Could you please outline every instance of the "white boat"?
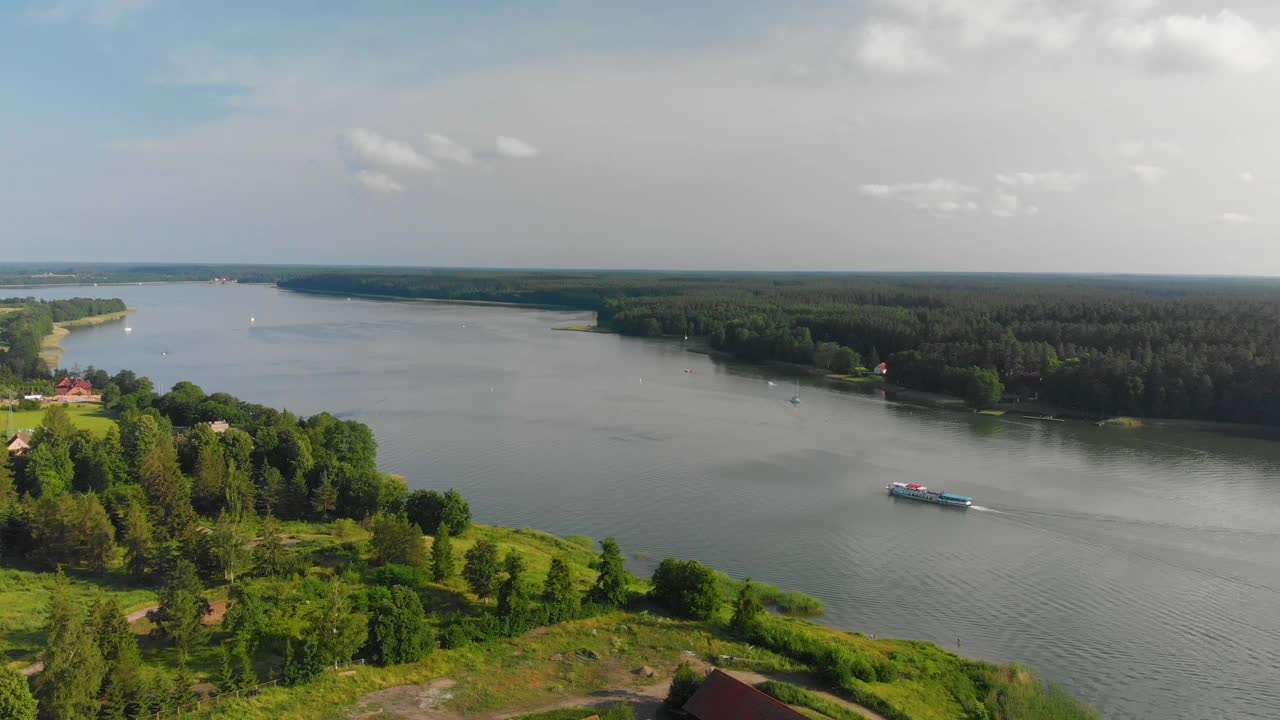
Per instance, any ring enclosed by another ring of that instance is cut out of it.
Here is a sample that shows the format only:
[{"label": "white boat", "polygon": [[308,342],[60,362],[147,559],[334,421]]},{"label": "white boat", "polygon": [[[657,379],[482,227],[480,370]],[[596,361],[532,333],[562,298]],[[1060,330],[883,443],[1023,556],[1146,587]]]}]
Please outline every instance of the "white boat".
[{"label": "white boat", "polygon": [[776,387],[777,383],[773,381],[767,381],[768,386],[771,387]]},{"label": "white boat", "polygon": [[797,405],[801,403],[800,396],[800,384],[798,379],[796,385],[796,391],[790,401],[793,405]]},{"label": "white boat", "polygon": [[124,327],[124,332],[129,333],[133,332],[132,331],[132,328],[128,326]]}]

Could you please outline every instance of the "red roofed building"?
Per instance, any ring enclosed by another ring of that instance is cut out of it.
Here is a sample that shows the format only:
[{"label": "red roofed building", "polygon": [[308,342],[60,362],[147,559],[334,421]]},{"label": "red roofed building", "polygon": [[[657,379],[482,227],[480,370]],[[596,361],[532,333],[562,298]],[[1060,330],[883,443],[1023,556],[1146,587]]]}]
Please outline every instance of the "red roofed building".
[{"label": "red roofed building", "polygon": [[60,397],[73,396],[88,396],[93,395],[93,389],[91,384],[87,381],[65,377],[55,386],[55,394]]},{"label": "red roofed building", "polygon": [[710,674],[699,689],[685,704],[682,709],[696,720],[808,720],[805,716],[757,689],[748,685],[717,669]]}]

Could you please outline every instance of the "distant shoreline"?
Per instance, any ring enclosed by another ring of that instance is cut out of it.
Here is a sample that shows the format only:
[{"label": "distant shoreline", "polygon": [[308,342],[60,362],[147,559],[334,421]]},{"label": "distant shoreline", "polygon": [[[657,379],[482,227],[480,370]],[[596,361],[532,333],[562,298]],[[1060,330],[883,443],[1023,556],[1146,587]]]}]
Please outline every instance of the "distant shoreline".
[{"label": "distant shoreline", "polygon": [[59,363],[64,350],[60,346],[60,341],[71,333],[72,328],[98,325],[122,319],[132,314],[136,313],[136,309],[129,308],[122,311],[54,323],[53,331],[42,339],[40,355],[47,365],[54,367]]}]

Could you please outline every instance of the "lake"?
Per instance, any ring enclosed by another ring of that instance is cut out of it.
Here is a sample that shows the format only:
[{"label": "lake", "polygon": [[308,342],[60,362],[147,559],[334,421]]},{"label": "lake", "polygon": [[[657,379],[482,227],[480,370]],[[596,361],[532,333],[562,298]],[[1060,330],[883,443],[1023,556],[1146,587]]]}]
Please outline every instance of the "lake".
[{"label": "lake", "polygon": [[[73,330],[62,363],[132,369],[166,389],[179,379],[306,415],[324,410],[370,424],[379,442],[381,468],[407,476],[411,488],[457,488],[468,497],[479,522],[619,538],[635,572],[646,573],[663,557],[695,558],[718,568],[816,595],[827,604],[826,622],[861,632],[929,640],[974,657],[1025,663],[1098,707],[1109,718],[1275,718],[1280,707],[1280,443],[1174,430],[1122,430],[970,415],[889,403],[876,394],[803,385],[800,406],[790,404],[796,381],[767,368],[728,363],[686,351],[685,342],[550,330],[553,326],[592,321],[589,314],[502,307],[351,300],[293,294],[270,287],[180,284],[31,290],[40,297],[120,296],[139,312],[124,322]],[[891,481],[918,482],[976,498],[968,512],[887,497],[883,488]]]}]

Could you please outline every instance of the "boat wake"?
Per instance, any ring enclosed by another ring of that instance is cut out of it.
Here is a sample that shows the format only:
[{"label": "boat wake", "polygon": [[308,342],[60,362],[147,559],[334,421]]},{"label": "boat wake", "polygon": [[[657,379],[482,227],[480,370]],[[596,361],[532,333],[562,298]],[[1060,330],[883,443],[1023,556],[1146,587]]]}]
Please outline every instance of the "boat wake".
[{"label": "boat wake", "polygon": [[972,505],[967,509],[974,511],[985,512],[989,512],[994,513],[1003,514],[1003,511],[978,505]]}]

